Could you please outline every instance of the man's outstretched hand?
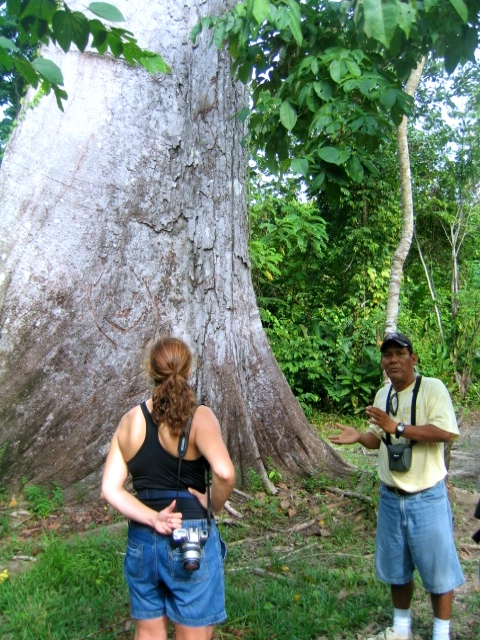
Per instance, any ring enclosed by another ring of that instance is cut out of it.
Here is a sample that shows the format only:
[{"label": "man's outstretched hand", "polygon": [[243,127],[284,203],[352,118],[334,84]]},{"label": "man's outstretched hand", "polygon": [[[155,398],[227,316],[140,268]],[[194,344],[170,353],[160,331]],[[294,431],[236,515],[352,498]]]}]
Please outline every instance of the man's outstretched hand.
[{"label": "man's outstretched hand", "polygon": [[360,434],[355,428],[338,423],[337,422],[334,426],[342,431],[340,434],[331,436],[328,438],[332,443],[341,445],[344,444],[354,444],[360,441]]}]

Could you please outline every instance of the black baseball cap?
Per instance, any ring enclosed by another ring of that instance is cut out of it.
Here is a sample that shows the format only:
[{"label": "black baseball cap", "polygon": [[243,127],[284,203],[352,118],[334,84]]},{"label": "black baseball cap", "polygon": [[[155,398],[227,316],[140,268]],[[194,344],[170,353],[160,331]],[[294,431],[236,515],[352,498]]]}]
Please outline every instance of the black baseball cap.
[{"label": "black baseball cap", "polygon": [[384,339],[379,350],[383,352],[391,342],[407,348],[413,354],[413,347],[411,342],[409,338],[405,335],[400,333],[393,332],[385,335]]}]

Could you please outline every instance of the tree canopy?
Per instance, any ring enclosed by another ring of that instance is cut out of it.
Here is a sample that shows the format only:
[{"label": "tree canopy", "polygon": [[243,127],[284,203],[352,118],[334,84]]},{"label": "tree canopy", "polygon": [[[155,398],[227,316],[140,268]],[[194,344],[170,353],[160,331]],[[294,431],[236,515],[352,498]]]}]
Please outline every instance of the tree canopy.
[{"label": "tree canopy", "polygon": [[313,192],[323,189],[334,189],[337,193],[340,186],[362,181],[366,169],[375,173],[378,169],[373,155],[390,127],[398,125],[403,115],[411,113],[412,99],[402,91],[406,79],[421,57],[429,53],[434,57],[443,59],[448,72],[452,72],[461,61],[473,60],[478,41],[480,3],[476,0],[435,0],[423,3],[372,0],[344,2],[325,0],[246,0],[224,15],[204,18],[192,33],[193,41],[202,29],[212,29],[212,42],[220,47],[226,38],[233,60],[232,71],[236,78],[251,85],[251,104],[238,114],[248,122],[252,148],[265,155],[266,165],[271,172],[294,172],[305,179]]}]

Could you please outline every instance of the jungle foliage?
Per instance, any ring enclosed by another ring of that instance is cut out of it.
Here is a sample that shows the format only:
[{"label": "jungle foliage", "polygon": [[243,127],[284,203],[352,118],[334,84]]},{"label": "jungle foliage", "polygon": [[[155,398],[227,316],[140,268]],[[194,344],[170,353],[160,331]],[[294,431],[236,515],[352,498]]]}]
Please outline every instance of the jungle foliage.
[{"label": "jungle foliage", "polygon": [[[262,318],[276,356],[290,384],[307,411],[315,407],[331,410],[360,410],[371,401],[381,379],[378,348],[383,332],[391,258],[401,231],[399,184],[395,137],[386,135],[374,155],[380,170],[378,177],[367,173],[362,183],[343,185],[337,198],[323,192],[302,195],[295,179],[266,183],[255,176],[250,210],[252,234],[251,247],[254,277]],[[480,367],[480,270],[478,238],[480,219],[478,192],[480,166],[478,160],[480,77],[476,64],[461,68],[448,77],[437,63],[429,63],[422,83],[409,133],[415,204],[415,242],[404,268],[398,328],[411,335],[420,357],[421,373],[440,377],[462,402],[478,402]]]}]

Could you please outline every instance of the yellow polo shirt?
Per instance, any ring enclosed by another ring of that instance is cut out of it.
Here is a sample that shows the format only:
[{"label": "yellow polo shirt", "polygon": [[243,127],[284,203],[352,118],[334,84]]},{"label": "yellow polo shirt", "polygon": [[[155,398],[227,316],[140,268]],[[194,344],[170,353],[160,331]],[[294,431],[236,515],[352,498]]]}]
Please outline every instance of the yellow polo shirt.
[{"label": "yellow polo shirt", "polygon": [[[428,443],[418,442],[413,446],[411,467],[409,471],[402,472],[389,470],[387,449],[382,440],[380,447],[378,462],[378,471],[379,479],[388,486],[396,487],[409,492],[416,492],[432,487],[444,478],[447,474],[444,459],[444,443]],[[448,390],[440,380],[435,378],[422,377],[416,401],[416,425],[431,424],[458,437],[459,433],[455,412]],[[390,415],[393,419],[407,425],[411,424],[411,405],[414,382],[410,386],[398,393],[398,411],[396,416]],[[388,384],[377,392],[374,402],[375,407],[385,410],[390,385]],[[380,439],[386,434],[381,428],[375,425],[370,425],[369,429]],[[408,443],[406,438],[397,438],[392,434],[392,443]]]}]

